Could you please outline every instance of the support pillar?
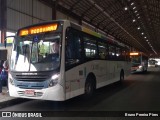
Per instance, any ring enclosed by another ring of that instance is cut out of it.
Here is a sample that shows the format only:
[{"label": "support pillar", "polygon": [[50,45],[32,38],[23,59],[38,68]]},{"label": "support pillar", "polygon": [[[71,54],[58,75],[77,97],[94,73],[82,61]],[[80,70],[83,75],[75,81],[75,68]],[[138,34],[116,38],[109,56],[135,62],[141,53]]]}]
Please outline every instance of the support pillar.
[{"label": "support pillar", "polygon": [[4,40],[6,36],[7,20],[7,0],[0,0],[0,42],[3,43],[4,43]]},{"label": "support pillar", "polygon": [[52,7],[53,5],[52,10],[52,20],[56,20],[57,19],[56,14],[57,16],[57,0],[53,0],[53,4]]}]

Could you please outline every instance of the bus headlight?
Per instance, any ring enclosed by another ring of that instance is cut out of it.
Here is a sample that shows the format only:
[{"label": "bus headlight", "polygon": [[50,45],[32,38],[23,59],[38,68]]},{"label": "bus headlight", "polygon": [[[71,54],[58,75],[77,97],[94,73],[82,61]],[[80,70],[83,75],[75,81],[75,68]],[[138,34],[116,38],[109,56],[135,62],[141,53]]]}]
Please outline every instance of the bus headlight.
[{"label": "bus headlight", "polygon": [[49,87],[55,86],[58,82],[59,76],[59,74],[56,74],[52,76],[50,82],[49,83]]}]

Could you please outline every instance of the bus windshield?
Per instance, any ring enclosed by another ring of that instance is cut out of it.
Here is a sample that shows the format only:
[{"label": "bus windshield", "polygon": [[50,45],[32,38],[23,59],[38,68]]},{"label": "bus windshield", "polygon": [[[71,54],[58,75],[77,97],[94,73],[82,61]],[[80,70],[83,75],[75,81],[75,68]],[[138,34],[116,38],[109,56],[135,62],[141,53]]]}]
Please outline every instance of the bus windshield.
[{"label": "bus windshield", "polygon": [[133,66],[134,65],[140,65],[141,63],[141,57],[139,56],[132,56],[131,61]]},{"label": "bus windshield", "polygon": [[61,34],[55,33],[46,33],[44,34],[34,35],[30,35],[22,37],[17,37],[14,41],[12,51],[10,67],[11,71],[48,71],[58,69],[60,64],[60,50]]}]

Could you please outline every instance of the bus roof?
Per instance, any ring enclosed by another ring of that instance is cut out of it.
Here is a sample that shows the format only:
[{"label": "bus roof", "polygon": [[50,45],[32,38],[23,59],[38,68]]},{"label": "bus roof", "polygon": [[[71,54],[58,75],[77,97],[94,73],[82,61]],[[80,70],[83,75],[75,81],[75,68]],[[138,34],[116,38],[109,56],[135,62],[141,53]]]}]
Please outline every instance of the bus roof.
[{"label": "bus roof", "polygon": [[27,26],[19,29],[18,31],[20,31],[20,30],[36,26],[40,25],[49,24],[57,22],[63,22],[61,23],[65,22],[69,22],[73,28],[77,29],[86,33],[94,36],[101,39],[106,40],[106,41],[116,45],[129,48],[130,47],[116,40],[113,36],[109,35],[107,36],[100,33],[96,32],[92,30],[82,26],[76,23],[69,20],[60,19],[58,20],[45,21],[43,22]]}]

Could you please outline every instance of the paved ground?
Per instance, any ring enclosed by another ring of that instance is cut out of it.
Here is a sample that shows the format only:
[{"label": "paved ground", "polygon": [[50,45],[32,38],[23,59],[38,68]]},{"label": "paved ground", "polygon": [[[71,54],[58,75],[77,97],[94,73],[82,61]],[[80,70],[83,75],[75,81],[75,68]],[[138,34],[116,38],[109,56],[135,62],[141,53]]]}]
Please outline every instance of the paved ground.
[{"label": "paved ground", "polygon": [[[6,91],[8,91],[7,87],[3,87],[2,92],[3,92],[3,96],[1,93],[0,98],[0,108],[2,108],[12,105],[16,104],[19,100],[19,99],[12,97],[10,97],[8,92]],[[21,101],[22,101],[22,100],[21,99]]]},{"label": "paved ground", "polygon": [[3,90],[3,95],[0,95],[0,102],[3,102],[8,101],[15,98],[11,97],[10,97],[8,92],[7,91],[7,87],[3,87],[2,92]]},{"label": "paved ground", "polygon": [[[7,100],[7,96],[10,99],[7,104],[4,102],[6,106],[1,107],[0,111],[53,111],[82,111],[88,113],[90,113],[87,111],[93,111],[91,112],[97,111],[103,113],[103,111],[143,111],[152,111],[156,112],[155,111],[160,113],[160,94],[159,96],[160,86],[160,77],[159,79],[160,72],[160,68],[149,68],[149,72],[148,72],[144,74],[133,74],[131,75],[124,81],[122,85],[117,84],[113,84],[105,87],[98,90],[97,91],[93,99],[85,101],[86,100],[81,99],[81,97],[74,98],[65,102],[55,102],[39,100],[27,100],[25,103],[23,99],[16,99],[10,98],[7,94],[7,93],[3,96],[1,96],[1,98]],[[14,105],[17,101],[21,101],[21,104],[18,104]],[[74,118],[68,118],[68,120],[72,120],[76,118]],[[92,119],[94,118],[85,118],[87,120]],[[14,101],[12,105],[9,101]],[[61,112],[57,114],[63,115]],[[148,120],[149,118],[145,119],[144,117],[144,120]],[[96,119],[100,120],[97,116]],[[100,119],[106,119],[101,117]],[[65,120],[67,118],[61,118]],[[158,120],[158,118],[154,118],[156,119]],[[126,120],[128,120],[127,117]],[[73,112],[68,112],[71,113]]]},{"label": "paved ground", "polygon": [[[2,95],[0,95],[0,108],[2,108],[6,106],[8,106],[9,102],[14,101],[18,101],[18,99],[13,97],[10,97],[8,91],[7,93],[7,88],[5,87],[3,87],[3,90],[2,90],[4,94]],[[155,72],[160,71],[160,67],[156,68],[154,67],[150,67],[149,69],[149,73],[151,70],[151,72]],[[137,78],[135,77],[140,76],[140,74],[138,75],[137,73],[136,75],[132,75],[127,78],[130,79],[134,79],[134,77]],[[156,73],[156,74],[160,74],[158,73],[160,72]],[[22,100],[24,100],[23,98]]]}]

